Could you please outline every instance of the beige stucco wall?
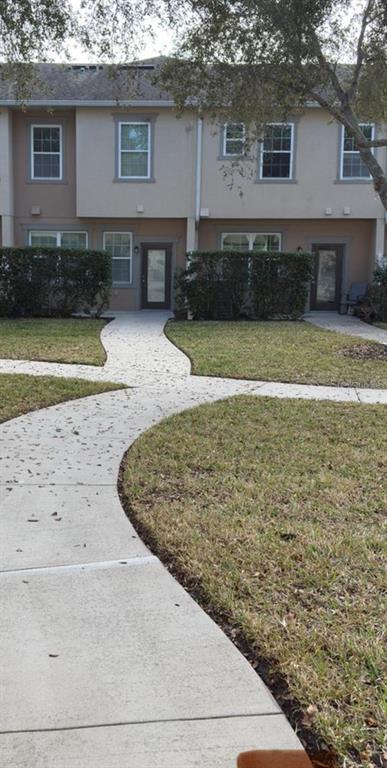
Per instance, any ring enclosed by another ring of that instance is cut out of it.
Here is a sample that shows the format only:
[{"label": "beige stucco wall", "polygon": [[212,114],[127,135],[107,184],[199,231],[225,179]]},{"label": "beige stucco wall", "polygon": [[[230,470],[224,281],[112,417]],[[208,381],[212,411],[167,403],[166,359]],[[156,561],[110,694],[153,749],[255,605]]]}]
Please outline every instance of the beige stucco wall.
[{"label": "beige stucco wall", "polygon": [[345,254],[343,270],[343,293],[352,282],[368,282],[372,275],[374,263],[374,247],[375,225],[373,220],[300,220],[282,220],[277,219],[257,220],[250,219],[243,222],[233,219],[219,219],[219,220],[201,222],[199,234],[199,247],[203,250],[212,250],[219,247],[222,232],[254,231],[261,232],[277,232],[282,234],[282,250],[287,251],[295,251],[299,245],[306,250],[310,250],[312,243],[345,244]]},{"label": "beige stucco wall", "polygon": [[[15,216],[26,217],[30,216],[32,206],[41,206],[41,215],[33,217],[38,226],[41,220],[46,220],[57,217],[66,218],[76,216],[75,163],[75,115],[74,110],[56,110],[52,113],[42,110],[31,110],[23,111],[15,110],[13,114],[14,169]],[[30,124],[36,122],[40,123],[55,124],[62,123],[64,132],[64,180],[59,182],[29,181],[29,153],[28,149]]]},{"label": "beige stucco wall", "polygon": [[[236,163],[233,172],[231,160],[220,160],[220,140],[219,129],[209,122],[205,123],[203,137],[203,150],[202,207],[209,208],[211,217],[253,218],[266,218],[277,216],[284,218],[315,218],[324,217],[326,208],[332,208],[332,218],[342,218],[344,207],[350,207],[350,218],[382,216],[383,207],[370,182],[338,182],[339,127],[322,109],[308,109],[302,114],[295,116],[295,182],[267,181],[256,183],[258,162],[256,149],[251,152],[252,159]],[[376,155],[385,166],[386,160],[386,149],[378,149]]]},{"label": "beige stucco wall", "polygon": [[[33,218],[38,225],[50,219],[82,217],[193,218],[195,208],[196,117],[189,112],[179,119],[171,109],[118,110],[110,108],[80,108],[76,110],[56,110],[52,113],[42,110],[14,110],[13,115],[15,214],[18,218],[29,217],[32,206],[39,206],[42,214]],[[358,218],[383,218],[384,212],[371,183],[337,183],[339,144],[339,128],[322,110],[311,109],[296,118],[295,167],[295,182],[255,183],[258,158],[238,164],[230,176],[231,162],[219,159],[220,145],[219,129],[208,122],[204,124],[201,195],[201,209],[209,208],[210,219],[225,218],[321,218],[325,220],[350,220]],[[116,164],[116,121],[118,114],[122,119],[138,116],[154,120],[154,182],[115,182]],[[48,122],[63,122],[65,130],[65,183],[29,182],[28,174],[27,128],[34,120]],[[7,159],[10,153],[8,109],[0,112],[0,152],[2,156],[0,187],[0,206],[5,213],[6,200],[13,200],[13,194],[7,179]],[[378,158],[386,163],[386,149],[378,149]],[[137,205],[143,206],[143,213],[137,213]],[[344,217],[344,208],[349,208],[350,214]],[[329,217],[325,212],[327,208],[333,209]]]},{"label": "beige stucco wall", "polygon": [[12,246],[14,243],[14,201],[13,178],[13,154],[12,131],[12,112],[7,107],[0,110],[0,190],[1,246]]},{"label": "beige stucco wall", "polygon": [[13,215],[13,190],[12,167],[12,112],[6,108],[0,109],[0,215]]},{"label": "beige stucco wall", "polygon": [[[194,178],[196,135],[196,122],[194,117],[187,114],[179,118],[170,110],[119,110],[106,109],[78,109],[76,119],[77,187],[77,216],[119,217],[137,216],[137,205],[143,205],[145,217],[186,217],[194,213]],[[116,124],[118,118],[127,119],[132,118],[154,119],[153,181],[116,181],[117,150],[116,145]]]}]

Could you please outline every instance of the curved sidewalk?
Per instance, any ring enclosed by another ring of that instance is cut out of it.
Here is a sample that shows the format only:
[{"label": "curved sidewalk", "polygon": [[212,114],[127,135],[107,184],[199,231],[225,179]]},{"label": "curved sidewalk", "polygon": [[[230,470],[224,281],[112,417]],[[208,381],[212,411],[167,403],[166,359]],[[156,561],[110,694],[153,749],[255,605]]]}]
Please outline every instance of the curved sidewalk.
[{"label": "curved sidewalk", "polygon": [[104,366],[83,365],[47,362],[14,360],[0,360],[0,373],[15,373],[41,376],[72,377],[95,381],[107,381],[121,383],[133,388],[148,388],[158,393],[159,388],[184,392],[190,391],[200,398],[204,396],[222,398],[230,395],[247,393],[263,396],[372,403],[387,403],[387,389],[309,385],[278,382],[232,379],[191,375],[191,364],[187,356],[179,350],[168,340],[163,331],[164,326],[171,315],[163,310],[121,313],[102,330],[101,339],[107,353],[107,360]]},{"label": "curved sidewalk", "polygon": [[[231,642],[146,548],[124,515],[117,493],[117,477],[123,453],[142,432],[164,418],[195,405],[239,393],[270,394],[273,386],[277,396],[305,396],[303,388],[295,385],[267,384],[189,376],[189,361],[162,334],[166,313],[134,313],[120,317],[103,330],[109,360],[101,373],[111,380],[119,376],[130,378],[135,388],[106,393],[37,411],[0,425],[0,483],[1,631],[0,764],[12,768],[114,768],[133,764],[140,768],[234,768],[238,751],[253,749],[300,749],[300,743],[266,687]],[[335,394],[335,399],[357,399],[356,390]]]},{"label": "curved sidewalk", "polygon": [[[197,391],[188,385],[189,362],[162,335],[165,315],[148,319],[149,332],[132,328],[133,315],[129,319],[129,336],[138,340],[126,349],[122,330],[128,321],[121,318],[107,327],[103,337],[109,354],[105,374],[113,379],[118,369],[134,363],[138,387],[104,394],[34,412],[0,425],[1,460],[0,464],[2,595],[0,654],[2,659],[2,695],[0,701],[0,763],[8,768],[42,768],[46,765],[67,768],[116,768],[135,763],[137,768],[234,768],[237,752],[257,747],[300,748],[300,744],[275,701],[244,658],[219,629],[146,548],[122,512],[115,485],[123,453],[141,432],[168,415],[200,403],[238,391],[238,383],[225,383],[218,392],[211,382]],[[170,377],[175,366],[179,370],[172,387],[161,387],[158,377]]]}]

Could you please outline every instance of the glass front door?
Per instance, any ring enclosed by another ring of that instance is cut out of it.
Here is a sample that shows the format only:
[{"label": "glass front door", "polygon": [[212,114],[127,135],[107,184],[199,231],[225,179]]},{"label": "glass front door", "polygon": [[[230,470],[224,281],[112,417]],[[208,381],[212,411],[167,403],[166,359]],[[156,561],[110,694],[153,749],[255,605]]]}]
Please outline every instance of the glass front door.
[{"label": "glass front door", "polygon": [[171,245],[153,244],[143,244],[142,249],[142,308],[153,308],[157,309],[170,307],[171,291],[171,261],[172,249]]},{"label": "glass front door", "polygon": [[323,245],[314,245],[312,248],[314,255],[314,273],[312,282],[311,299],[311,310],[334,310],[338,311],[340,307],[343,253],[343,245]]}]

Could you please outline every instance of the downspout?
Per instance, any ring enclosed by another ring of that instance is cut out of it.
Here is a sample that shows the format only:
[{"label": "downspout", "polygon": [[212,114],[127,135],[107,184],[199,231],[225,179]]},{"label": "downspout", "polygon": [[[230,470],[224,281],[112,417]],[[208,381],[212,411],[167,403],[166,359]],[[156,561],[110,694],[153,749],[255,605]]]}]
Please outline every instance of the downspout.
[{"label": "downspout", "polygon": [[202,172],[202,154],[203,132],[203,119],[198,116],[197,123],[197,132],[196,155],[195,193],[195,246],[198,247],[198,238],[200,217],[201,205],[201,194]]},{"label": "downspout", "polygon": [[[187,266],[189,266],[190,258],[190,251],[198,248],[199,225],[200,221],[201,201],[202,164],[202,149],[203,127],[203,121],[201,117],[197,117],[196,134],[196,151],[195,174],[195,187],[194,210],[194,218],[188,220],[187,224],[193,225],[193,231],[190,229],[190,236],[187,238],[190,243],[187,254]],[[187,318],[192,321],[192,313],[187,305]]]}]

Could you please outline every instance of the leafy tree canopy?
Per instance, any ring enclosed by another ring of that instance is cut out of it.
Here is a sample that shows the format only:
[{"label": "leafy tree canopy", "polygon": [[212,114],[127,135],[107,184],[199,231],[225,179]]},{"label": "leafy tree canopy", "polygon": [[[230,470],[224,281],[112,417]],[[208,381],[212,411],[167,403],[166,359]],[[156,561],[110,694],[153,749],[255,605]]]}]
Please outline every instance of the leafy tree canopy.
[{"label": "leafy tree canopy", "polygon": [[[171,0],[169,6],[171,21],[184,31],[179,55],[163,68],[162,78],[180,106],[191,103],[216,115],[245,122],[253,133],[257,131],[262,135],[262,125],[273,119],[286,119],[289,114],[312,102],[327,110],[332,117],[347,128],[371,173],[376,190],[387,210],[387,183],[384,168],[385,149],[374,149],[387,146],[386,128],[387,116],[387,3],[382,0]],[[379,124],[379,136],[372,141],[366,139],[360,124],[367,121]]]}]

